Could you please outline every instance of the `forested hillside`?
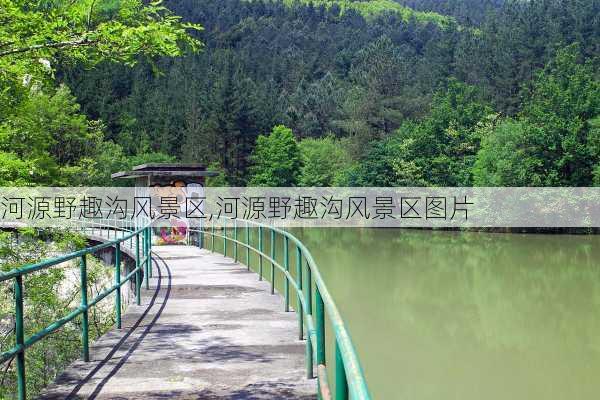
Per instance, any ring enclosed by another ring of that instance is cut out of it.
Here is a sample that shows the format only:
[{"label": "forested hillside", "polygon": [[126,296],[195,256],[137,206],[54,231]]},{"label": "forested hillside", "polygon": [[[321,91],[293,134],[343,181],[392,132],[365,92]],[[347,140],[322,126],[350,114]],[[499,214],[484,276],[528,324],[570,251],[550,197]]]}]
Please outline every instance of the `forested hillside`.
[{"label": "forested hillside", "polygon": [[430,22],[443,26],[451,22],[454,18],[444,15],[429,10],[421,11],[402,5],[400,2],[392,0],[283,0],[286,5],[293,6],[299,3],[309,6],[319,7],[323,6],[327,9],[333,9],[336,14],[339,10],[340,15],[350,10],[357,12],[368,19],[383,14],[394,14],[400,16],[407,22],[411,18],[424,23]]},{"label": "forested hillside", "polygon": [[462,24],[468,25],[479,25],[484,21],[490,12],[501,9],[504,4],[509,2],[506,0],[396,0],[401,4],[410,8],[418,12],[433,12],[454,17]]},{"label": "forested hillside", "polygon": [[425,0],[315,1],[180,0],[166,2],[166,6],[186,21],[202,24],[204,30],[192,33],[205,44],[201,52],[175,58],[152,57],[132,67],[105,62],[90,64],[64,63],[55,74],[65,86],[61,102],[69,98],[69,87],[85,116],[102,131],[102,144],[90,157],[103,172],[87,175],[94,184],[108,183],[108,171],[123,167],[125,159],[172,159],[203,162],[224,169],[228,184],[237,185],[260,182],[263,147],[274,149],[282,137],[265,138],[256,149],[258,136],[290,129],[300,173],[287,184],[342,185],[581,185],[600,184],[600,104],[598,71],[600,48],[600,0],[535,0],[527,1]]}]

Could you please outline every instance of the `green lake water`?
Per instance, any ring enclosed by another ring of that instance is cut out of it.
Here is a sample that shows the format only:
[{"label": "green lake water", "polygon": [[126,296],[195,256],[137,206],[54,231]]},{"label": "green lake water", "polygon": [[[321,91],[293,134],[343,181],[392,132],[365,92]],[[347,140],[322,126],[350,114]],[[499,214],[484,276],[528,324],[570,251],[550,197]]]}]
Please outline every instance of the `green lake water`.
[{"label": "green lake water", "polygon": [[579,400],[600,398],[600,237],[592,236],[467,233],[382,229],[306,229],[293,231],[308,247],[319,266],[325,281],[348,327],[362,363],[374,399],[444,400],[448,399]]},{"label": "green lake water", "polygon": [[[438,232],[424,230],[311,228],[291,230],[310,250],[348,328],[362,364],[373,398],[377,400],[583,400],[600,398],[600,236]],[[333,339],[327,330],[327,363],[333,363]],[[275,257],[282,263],[283,244],[278,240]],[[276,270],[276,289],[283,294],[283,280]],[[258,256],[250,253],[250,263],[254,271],[258,269]],[[290,248],[290,270],[295,271],[295,253]],[[251,229],[250,239],[257,247],[257,231]],[[264,231],[265,252],[269,253],[269,235]],[[265,262],[263,272],[266,279],[270,274],[270,265]],[[240,248],[237,257],[245,263],[246,252]],[[292,307],[295,303],[295,293],[290,289]],[[217,241],[216,250],[222,252],[222,242]],[[228,245],[228,255],[232,256],[232,246]]]}]

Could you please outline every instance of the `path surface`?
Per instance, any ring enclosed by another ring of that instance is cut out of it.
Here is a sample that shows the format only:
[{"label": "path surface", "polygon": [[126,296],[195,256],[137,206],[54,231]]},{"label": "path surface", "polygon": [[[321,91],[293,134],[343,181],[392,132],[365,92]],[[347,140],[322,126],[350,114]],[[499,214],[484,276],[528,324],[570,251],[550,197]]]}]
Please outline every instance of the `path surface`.
[{"label": "path surface", "polygon": [[283,311],[283,299],[278,295],[271,295],[268,282],[257,280],[257,275],[231,259],[189,246],[156,246],[150,290],[143,290],[142,306],[130,305],[123,319],[123,329],[109,331],[90,347],[91,360],[88,364],[78,359],[41,395],[43,399],[315,399],[316,381],[305,379],[304,342],[298,340],[296,313]]}]

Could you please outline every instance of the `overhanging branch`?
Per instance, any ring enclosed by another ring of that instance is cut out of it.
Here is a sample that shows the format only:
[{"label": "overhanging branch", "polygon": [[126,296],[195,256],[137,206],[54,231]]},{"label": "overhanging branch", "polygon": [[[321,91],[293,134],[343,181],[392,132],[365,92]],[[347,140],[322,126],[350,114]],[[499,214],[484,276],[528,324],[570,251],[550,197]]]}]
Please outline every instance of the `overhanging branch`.
[{"label": "overhanging branch", "polygon": [[50,43],[35,45],[31,46],[0,51],[0,57],[6,56],[38,50],[48,48],[57,48],[76,47],[89,46],[95,44],[98,40],[91,40],[87,38],[79,38],[79,39],[67,41]]}]

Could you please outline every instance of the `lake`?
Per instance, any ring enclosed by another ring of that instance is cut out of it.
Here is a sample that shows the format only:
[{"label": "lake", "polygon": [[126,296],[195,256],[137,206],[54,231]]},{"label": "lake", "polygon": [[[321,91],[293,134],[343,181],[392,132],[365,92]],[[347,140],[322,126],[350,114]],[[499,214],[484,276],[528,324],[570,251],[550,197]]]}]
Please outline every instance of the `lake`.
[{"label": "lake", "polygon": [[374,399],[408,399],[412,400],[445,399],[510,399],[514,400],[597,399],[600,391],[600,239],[596,236],[441,232],[388,229],[323,229],[292,230],[310,249],[348,327],[362,363]]}]

